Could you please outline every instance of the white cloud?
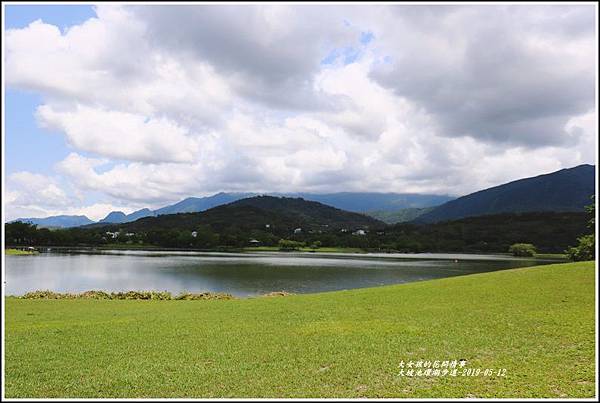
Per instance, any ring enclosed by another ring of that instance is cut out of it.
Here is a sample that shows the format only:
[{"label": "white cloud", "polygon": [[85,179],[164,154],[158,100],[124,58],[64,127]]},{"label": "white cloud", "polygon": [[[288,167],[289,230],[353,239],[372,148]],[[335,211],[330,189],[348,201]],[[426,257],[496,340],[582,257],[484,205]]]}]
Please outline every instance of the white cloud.
[{"label": "white cloud", "polygon": [[9,195],[9,199],[12,203],[25,204],[40,204],[57,207],[67,205],[69,201],[66,194],[57,184],[55,179],[44,175],[31,173],[32,172],[22,171],[8,175],[7,181],[10,186]]},{"label": "white cloud", "polygon": [[42,105],[37,110],[37,118],[40,124],[44,127],[65,133],[70,144],[78,149],[113,158],[145,162],[192,162],[200,147],[199,140],[190,135],[187,129],[165,118],[147,118],[143,116],[119,111],[110,111],[78,105],[74,110],[62,111],[57,111],[48,105]]},{"label": "white cloud", "polygon": [[[593,97],[596,52],[595,27],[586,7],[520,6],[313,6],[279,5],[158,7],[105,5],[97,7],[97,16],[62,33],[58,28],[40,21],[6,32],[6,73],[8,86],[36,91],[44,99],[37,112],[38,124],[62,133],[74,151],[57,164],[57,176],[73,185],[72,196],[66,196],[57,182],[37,186],[40,199],[30,198],[31,204],[72,211],[84,209],[85,193],[100,193],[107,201],[89,203],[90,213],[115,204],[127,208],[173,202],[184,197],[224,191],[384,191],[444,193],[458,195],[519,178],[594,161],[597,121]],[[11,205],[22,205],[26,194],[17,180],[7,187]],[[370,43],[360,43],[360,32],[373,32]],[[342,54],[330,64],[321,63],[329,54]],[[344,51],[353,56],[344,61]]]}]

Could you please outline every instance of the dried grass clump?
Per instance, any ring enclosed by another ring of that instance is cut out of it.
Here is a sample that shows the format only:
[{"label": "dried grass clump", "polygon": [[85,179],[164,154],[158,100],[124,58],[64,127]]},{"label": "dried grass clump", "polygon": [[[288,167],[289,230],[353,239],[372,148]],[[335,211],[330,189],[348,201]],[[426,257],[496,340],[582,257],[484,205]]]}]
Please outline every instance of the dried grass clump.
[{"label": "dried grass clump", "polygon": [[284,291],[273,291],[275,292],[270,292],[266,294],[263,294],[264,297],[281,297],[293,295],[294,294]]},{"label": "dried grass clump", "polygon": [[226,300],[235,299],[231,294],[221,293],[182,293],[175,297],[169,292],[165,291],[161,292],[153,291],[137,291],[115,292],[108,293],[103,291],[92,290],[79,293],[59,293],[47,290],[37,290],[39,291],[29,292],[17,298],[24,299],[86,299],[109,300]]},{"label": "dried grass clump", "polygon": [[208,292],[204,293],[182,293],[173,299],[180,300],[228,300],[235,299],[231,294],[223,293],[213,293]]}]

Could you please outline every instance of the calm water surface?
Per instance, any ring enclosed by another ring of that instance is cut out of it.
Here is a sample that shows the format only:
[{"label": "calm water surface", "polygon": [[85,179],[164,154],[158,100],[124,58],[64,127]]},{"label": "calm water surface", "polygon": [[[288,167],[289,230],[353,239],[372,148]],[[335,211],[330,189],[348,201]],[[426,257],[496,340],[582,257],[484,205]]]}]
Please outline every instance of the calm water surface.
[{"label": "calm water surface", "polygon": [[137,290],[169,291],[174,294],[182,292],[225,292],[242,297],[283,290],[294,293],[308,293],[387,285],[542,264],[556,262],[549,260],[521,259],[500,255],[421,254],[337,254],[264,252],[260,253],[218,253],[131,251],[86,251],[82,250],[65,253],[45,253],[29,256],[6,256],[5,279],[5,295],[19,295],[36,290],[51,290],[57,292],[80,292],[88,290],[120,291]]}]

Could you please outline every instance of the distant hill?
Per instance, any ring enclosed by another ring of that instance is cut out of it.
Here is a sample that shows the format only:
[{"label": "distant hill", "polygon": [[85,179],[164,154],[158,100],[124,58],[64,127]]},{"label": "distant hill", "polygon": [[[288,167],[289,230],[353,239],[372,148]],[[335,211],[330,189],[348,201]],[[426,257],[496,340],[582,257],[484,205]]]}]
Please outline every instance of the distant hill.
[{"label": "distant hill", "polygon": [[374,211],[369,211],[364,214],[366,214],[389,224],[393,224],[412,221],[424,214],[432,211],[436,207],[427,207],[423,208],[408,208],[402,209],[395,211],[384,211],[380,210]]},{"label": "distant hill", "polygon": [[105,218],[99,221],[99,223],[121,223],[126,221],[126,214],[120,211],[113,211],[108,214]]},{"label": "distant hill", "polygon": [[519,180],[473,193],[448,202],[419,217],[414,221],[425,223],[453,220],[468,217],[506,213],[539,212],[545,211],[566,212],[584,212],[584,206],[591,204],[590,196],[595,193],[595,168],[591,165],[581,165],[576,167],[534,177]]},{"label": "distant hill", "polygon": [[302,193],[281,194],[282,196],[291,197],[300,197],[306,200],[316,201],[328,205],[341,209],[355,212],[386,211],[390,212],[408,208],[419,208],[436,206],[451,200],[455,198],[444,195],[420,194],[399,193],[354,192],[342,192],[326,194]]},{"label": "distant hill", "polygon": [[147,208],[145,208],[126,215],[126,214],[120,211],[114,211],[110,213],[103,219],[97,222],[99,224],[112,223],[122,223],[134,221],[138,219],[150,216],[154,216],[155,212]]},{"label": "distant hill", "polygon": [[[416,208],[436,206],[453,199],[452,197],[443,195],[419,194],[347,192],[321,194],[313,193],[265,193],[264,195],[277,197],[300,198],[310,201],[314,201],[344,210],[353,212],[384,211],[395,211],[406,208]],[[225,193],[221,192],[212,196],[204,197],[189,197],[175,204],[155,210],[155,215],[203,211],[213,207],[250,197],[258,196],[258,193]]]},{"label": "distant hill", "polygon": [[53,216],[45,218],[19,218],[11,222],[19,221],[38,225],[38,227],[43,228],[67,228],[90,224],[95,222],[83,215],[60,215],[58,216]]},{"label": "distant hill", "polygon": [[157,213],[147,208],[143,209],[139,210],[127,215],[126,216],[126,220],[129,221],[134,221],[138,219],[151,216],[155,216],[156,214]]},{"label": "distant hill", "polygon": [[211,196],[203,197],[190,197],[172,205],[167,206],[158,209],[154,211],[154,215],[172,214],[179,213],[199,212],[207,210],[211,208],[245,198],[255,196],[255,193],[224,193],[222,192]]},{"label": "distant hill", "polygon": [[271,232],[286,235],[295,229],[300,228],[304,231],[324,231],[346,229],[350,230],[383,228],[385,223],[363,214],[345,211],[319,203],[298,198],[291,198],[267,196],[257,196],[236,201],[228,204],[215,207],[202,212],[173,214],[142,218],[136,221],[119,225],[118,227],[128,231],[148,231],[162,229],[180,229],[193,230],[202,225],[207,225],[217,232],[242,230],[246,231],[267,229]]}]

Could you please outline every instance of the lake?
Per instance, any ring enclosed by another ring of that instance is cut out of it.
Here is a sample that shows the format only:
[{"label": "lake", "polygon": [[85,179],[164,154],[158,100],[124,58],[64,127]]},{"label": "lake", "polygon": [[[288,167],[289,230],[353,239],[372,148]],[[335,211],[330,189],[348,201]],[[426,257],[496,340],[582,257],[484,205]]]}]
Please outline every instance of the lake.
[{"label": "lake", "polygon": [[252,296],[275,291],[285,291],[293,293],[311,293],[395,284],[550,263],[557,261],[526,258],[517,258],[501,255],[441,254],[341,254],[272,252],[232,253],[170,252],[144,251],[103,251],[80,250],[68,252],[51,252],[28,256],[5,256],[5,295],[21,295],[29,291],[48,290],[59,292],[81,292],[89,290],[117,291],[144,290],[169,291],[175,295],[181,292],[225,292],[240,297]]}]

